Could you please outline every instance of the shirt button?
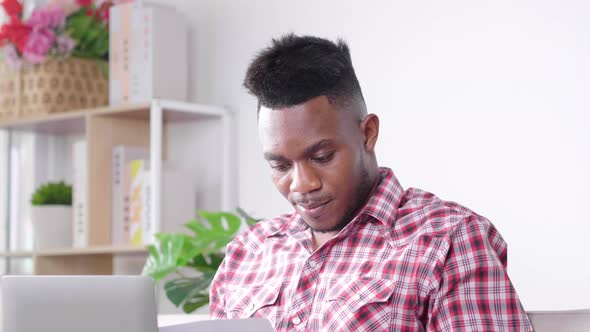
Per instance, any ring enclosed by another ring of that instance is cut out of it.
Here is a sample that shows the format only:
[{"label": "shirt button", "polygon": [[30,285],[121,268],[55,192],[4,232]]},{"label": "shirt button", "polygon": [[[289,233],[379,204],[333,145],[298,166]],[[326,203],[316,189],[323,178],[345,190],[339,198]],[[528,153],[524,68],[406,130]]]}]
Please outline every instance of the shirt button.
[{"label": "shirt button", "polygon": [[317,264],[316,261],[312,260],[309,261],[309,266],[312,268],[316,268]]},{"label": "shirt button", "polygon": [[295,325],[299,325],[301,322],[301,320],[297,317],[296,317],[292,319],[292,323]]},{"label": "shirt button", "polygon": [[357,293],[353,296],[353,300],[357,301],[361,299],[361,295]]}]

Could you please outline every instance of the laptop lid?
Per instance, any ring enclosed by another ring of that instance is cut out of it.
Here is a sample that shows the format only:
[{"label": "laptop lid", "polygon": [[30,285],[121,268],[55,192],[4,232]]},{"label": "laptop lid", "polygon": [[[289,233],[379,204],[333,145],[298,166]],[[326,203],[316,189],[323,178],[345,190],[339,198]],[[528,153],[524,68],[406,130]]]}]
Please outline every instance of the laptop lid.
[{"label": "laptop lid", "polygon": [[274,332],[273,328],[268,320],[260,318],[252,318],[250,319],[216,320],[206,320],[182,323],[174,325],[162,326],[159,328],[159,332],[197,332],[201,331],[212,332]]},{"label": "laptop lid", "polygon": [[155,299],[155,290],[152,280],[146,276],[5,276],[1,278],[3,318],[3,332],[36,332],[40,331],[55,332],[157,332],[157,315]]}]

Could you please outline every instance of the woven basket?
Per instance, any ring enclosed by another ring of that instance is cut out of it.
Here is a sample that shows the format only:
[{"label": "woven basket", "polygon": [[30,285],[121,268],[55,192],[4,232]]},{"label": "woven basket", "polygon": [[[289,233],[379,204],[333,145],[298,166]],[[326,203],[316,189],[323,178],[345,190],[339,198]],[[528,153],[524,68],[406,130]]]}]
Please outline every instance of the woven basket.
[{"label": "woven basket", "polygon": [[0,120],[28,118],[53,113],[103,106],[108,104],[108,78],[104,75],[100,63],[96,61],[77,58],[69,58],[65,60],[50,59],[42,64],[23,67],[21,70],[15,70],[0,61]]}]

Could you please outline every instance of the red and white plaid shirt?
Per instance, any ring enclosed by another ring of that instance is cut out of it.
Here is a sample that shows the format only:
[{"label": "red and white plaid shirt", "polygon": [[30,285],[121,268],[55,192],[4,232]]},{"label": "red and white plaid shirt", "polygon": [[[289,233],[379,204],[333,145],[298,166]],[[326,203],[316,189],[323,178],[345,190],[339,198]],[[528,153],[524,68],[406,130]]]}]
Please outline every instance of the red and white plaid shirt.
[{"label": "red and white plaid shirt", "polygon": [[444,201],[429,193],[416,189],[404,191],[391,170],[381,169],[381,182],[356,218],[340,231],[338,235],[314,251],[312,247],[312,232],[297,213],[261,222],[239,236],[228,246],[226,256],[211,286],[211,316],[215,319],[261,317],[267,318],[278,331],[533,331],[529,321],[506,271],[507,245],[490,221],[457,204]]}]

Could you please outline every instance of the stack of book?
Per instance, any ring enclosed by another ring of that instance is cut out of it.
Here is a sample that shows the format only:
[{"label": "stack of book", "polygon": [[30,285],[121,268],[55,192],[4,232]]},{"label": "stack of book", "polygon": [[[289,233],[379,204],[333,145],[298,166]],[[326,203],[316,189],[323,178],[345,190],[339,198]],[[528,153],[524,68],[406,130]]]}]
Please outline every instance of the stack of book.
[{"label": "stack of book", "polygon": [[[120,145],[112,148],[112,202],[111,206],[112,212],[111,236],[113,245],[120,246],[131,245],[140,246],[152,243],[157,232],[176,230],[177,226],[185,223],[195,216],[196,210],[196,192],[193,177],[188,173],[164,165],[162,173],[161,202],[161,218],[153,218],[152,211],[149,149],[145,147]],[[88,225],[87,192],[86,141],[74,143],[73,156],[73,170],[74,242],[74,247],[88,247]]]},{"label": "stack of book", "polygon": [[109,65],[109,99],[111,105],[142,102],[148,101],[154,98],[181,100],[187,100],[188,72],[188,50],[187,46],[188,34],[188,21],[174,8],[151,4],[145,5],[143,1],[128,2],[111,7],[110,11],[109,30],[110,54]]}]

